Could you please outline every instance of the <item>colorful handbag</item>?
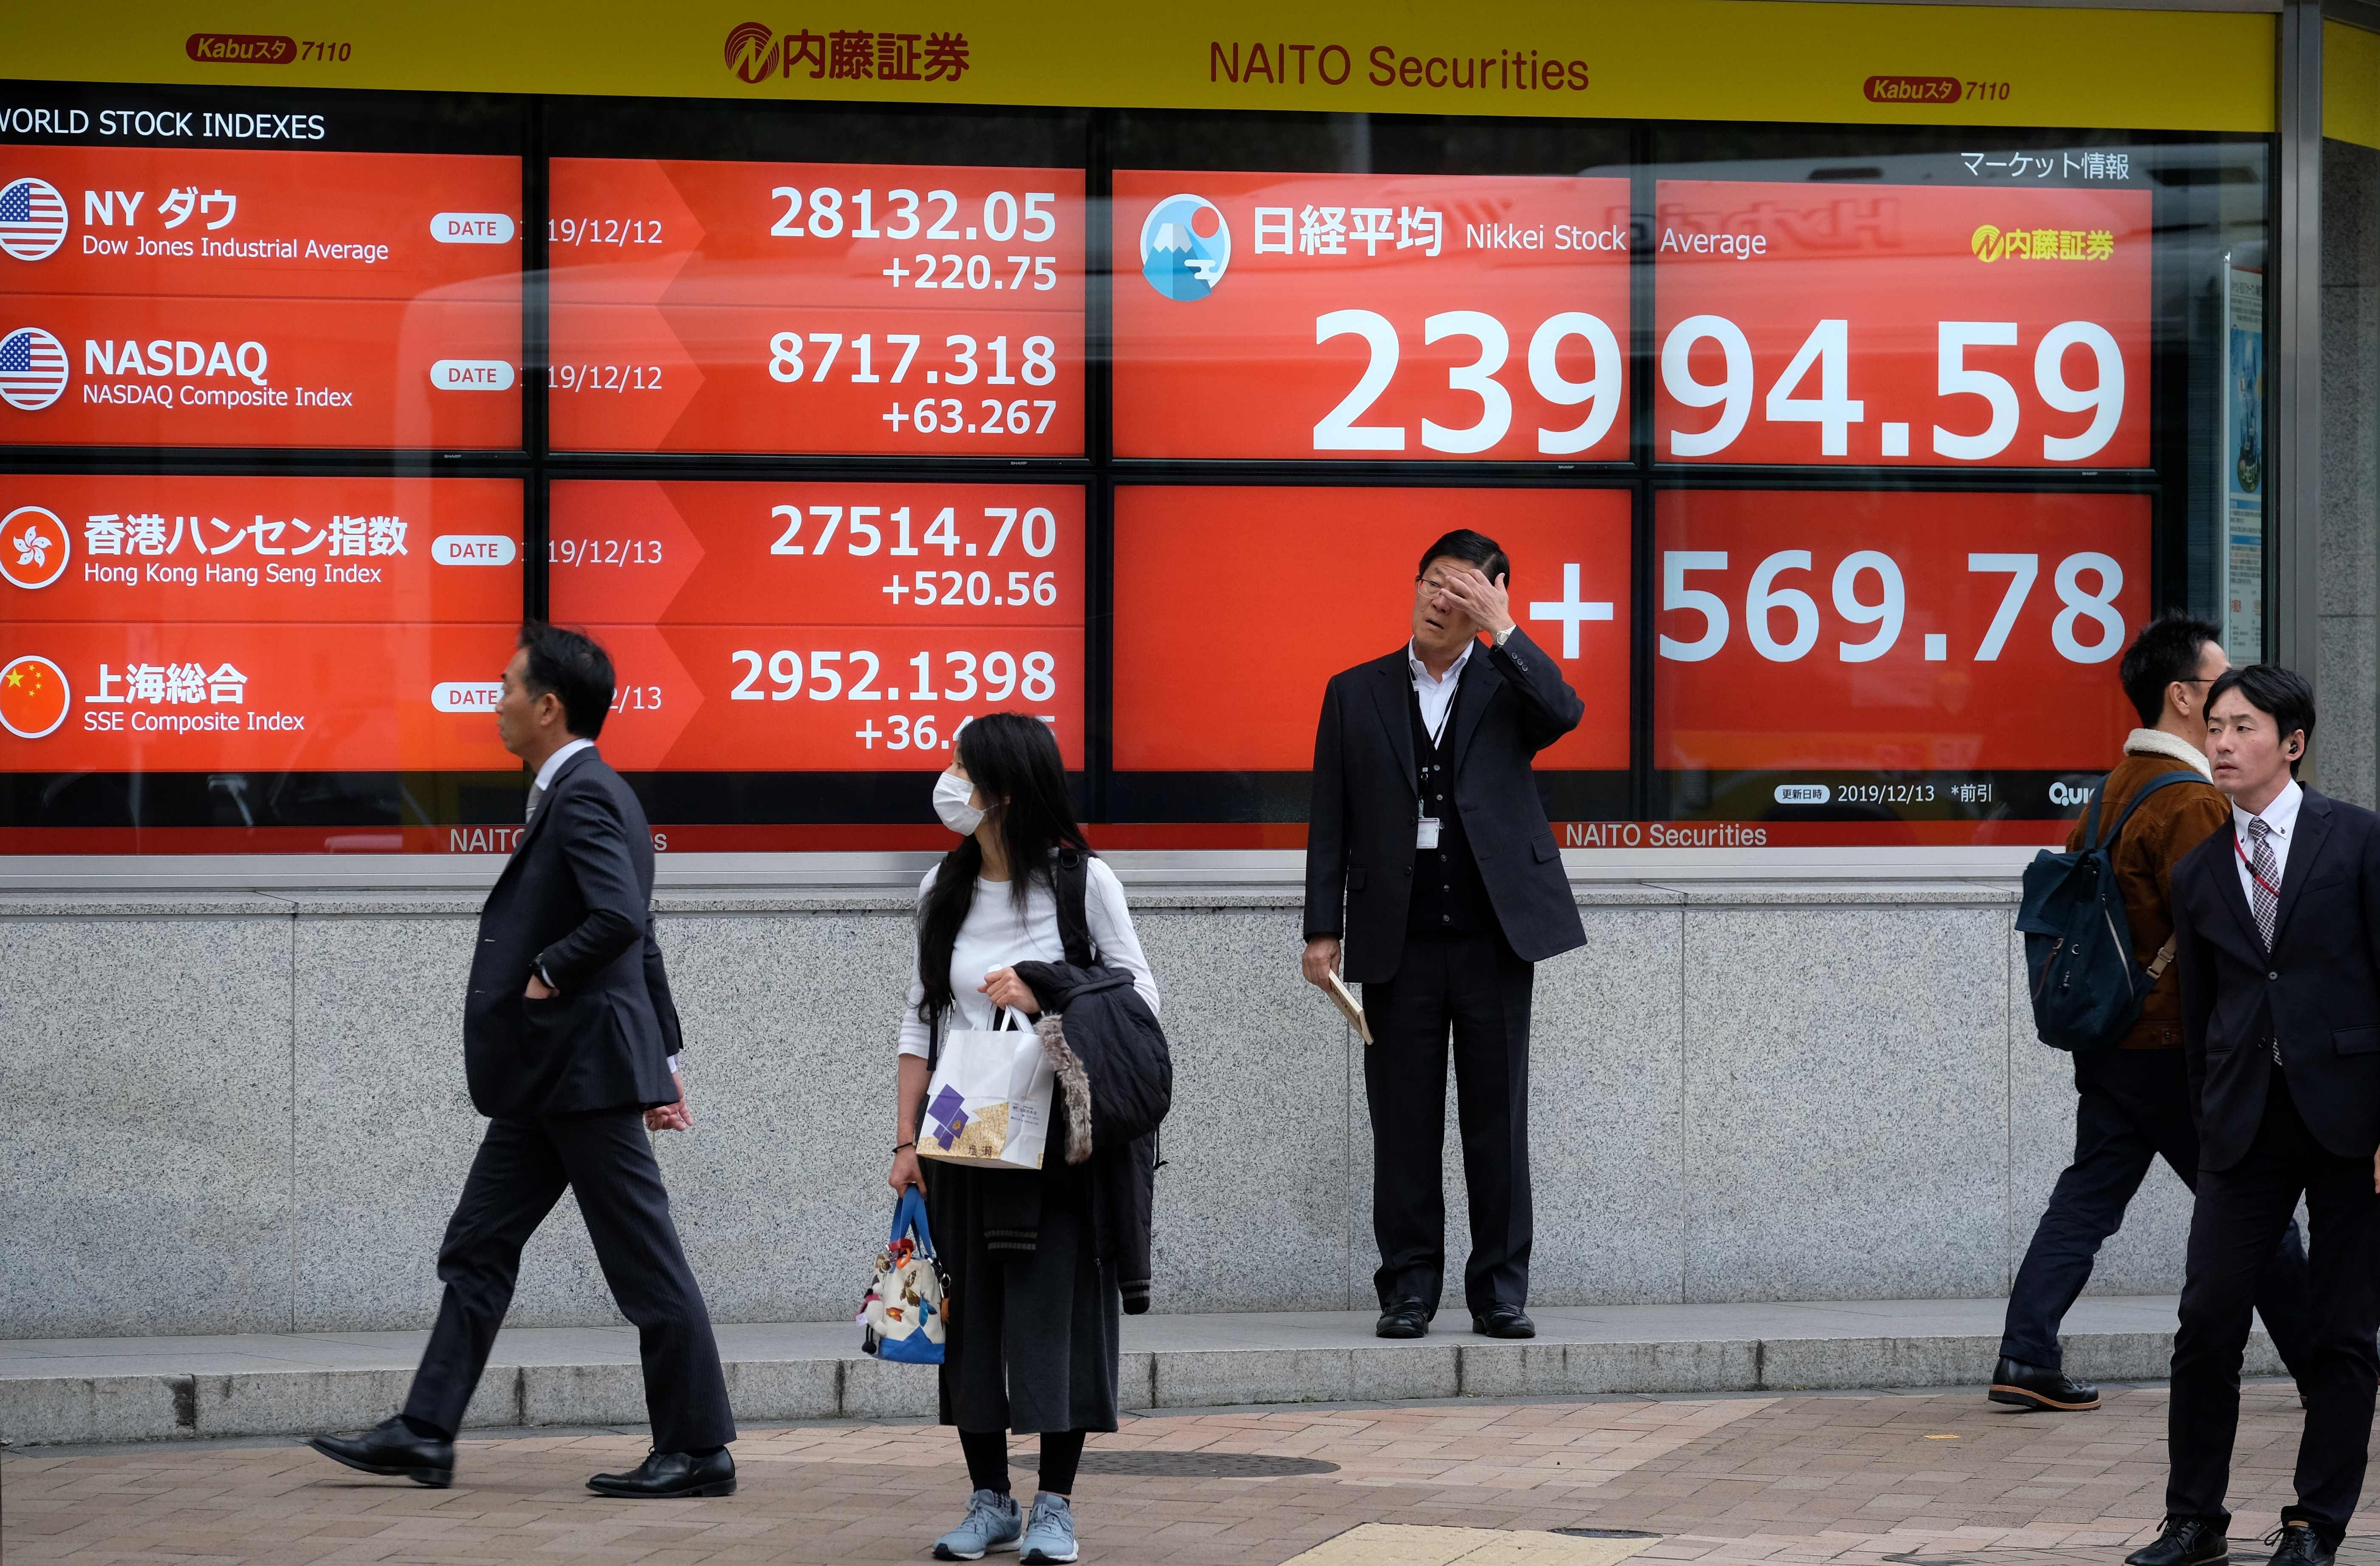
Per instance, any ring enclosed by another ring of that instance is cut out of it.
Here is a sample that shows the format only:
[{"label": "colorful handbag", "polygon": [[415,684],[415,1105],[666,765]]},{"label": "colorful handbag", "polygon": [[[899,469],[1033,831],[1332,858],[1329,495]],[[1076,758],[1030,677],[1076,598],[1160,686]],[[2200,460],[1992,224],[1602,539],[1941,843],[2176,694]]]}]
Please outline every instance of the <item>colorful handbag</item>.
[{"label": "colorful handbag", "polygon": [[864,1325],[863,1351],[881,1360],[938,1366],[943,1362],[945,1337],[944,1304],[949,1289],[932,1244],[922,1191],[913,1185],[905,1189],[895,1211],[887,1245],[876,1260],[874,1276],[856,1320]]}]

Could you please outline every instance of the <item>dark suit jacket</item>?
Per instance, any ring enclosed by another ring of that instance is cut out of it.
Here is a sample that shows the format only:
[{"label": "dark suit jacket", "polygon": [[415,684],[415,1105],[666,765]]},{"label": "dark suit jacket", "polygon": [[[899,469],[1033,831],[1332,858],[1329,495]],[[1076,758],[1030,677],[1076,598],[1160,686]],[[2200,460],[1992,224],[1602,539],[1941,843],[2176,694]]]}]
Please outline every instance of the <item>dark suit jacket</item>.
[{"label": "dark suit jacket", "polygon": [[[465,1040],[468,1078],[474,1105],[484,1115],[508,1118],[654,1106],[678,1099],[666,1060],[681,1049],[680,1027],[649,915],[654,864],[649,825],[638,799],[591,747],[567,759],[483,906],[467,1001]],[[529,1002],[523,992],[532,971],[541,965],[559,991],[553,998]]]},{"label": "dark suit jacket", "polygon": [[[1406,647],[1333,676],[1325,690],[1313,764],[1305,923],[1307,937],[1342,936],[1344,977],[1352,982],[1382,982],[1393,977],[1402,954],[1415,861],[1416,761],[1411,720],[1413,685]],[[1461,677],[1451,736],[1454,801],[1501,930],[1516,955],[1532,963],[1584,944],[1584,929],[1532,771],[1534,755],[1578,725],[1585,708],[1552,660],[1517,628],[1503,649],[1477,644]]]},{"label": "dark suit jacket", "polygon": [[2310,1132],[2325,1149],[2339,1157],[2369,1159],[2380,1142],[2380,816],[2306,789],[2283,874],[2272,953],[2265,953],[2240,880],[2236,824],[2227,824],[2180,860],[2172,878],[2186,1062],[2202,1140],[2201,1167],[2219,1171],[2232,1167],[2250,1150],[2262,1118],[2272,1063],[2265,1038],[2278,1039],[2293,1101]]}]

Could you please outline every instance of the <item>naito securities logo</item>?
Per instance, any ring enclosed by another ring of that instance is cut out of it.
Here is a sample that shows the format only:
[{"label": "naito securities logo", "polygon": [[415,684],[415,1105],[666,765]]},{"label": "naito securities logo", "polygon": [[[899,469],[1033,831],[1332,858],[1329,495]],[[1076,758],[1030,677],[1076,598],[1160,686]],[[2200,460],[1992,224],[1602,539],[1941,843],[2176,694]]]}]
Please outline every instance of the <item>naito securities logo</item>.
[{"label": "naito securities logo", "polygon": [[803,28],[778,38],[769,25],[749,20],[729,29],[722,53],[727,68],[747,84],[759,85],[781,72],[789,85],[805,67],[809,79],[955,83],[971,65],[971,45],[965,33],[953,31],[832,30],[821,33]]},{"label": "naito securities logo", "polygon": [[2115,253],[2115,239],[2111,230],[2002,228],[1987,224],[1977,226],[1971,237],[1971,251],[1976,260],[1987,264],[2005,260],[2061,261],[2110,261]]},{"label": "naito securities logo", "polygon": [[1220,285],[1231,259],[1232,238],[1229,224],[1219,208],[1203,197],[1183,192],[1158,201],[1144,223],[1139,240],[1143,276],[1157,294],[1177,302],[1193,302],[1207,297]]}]

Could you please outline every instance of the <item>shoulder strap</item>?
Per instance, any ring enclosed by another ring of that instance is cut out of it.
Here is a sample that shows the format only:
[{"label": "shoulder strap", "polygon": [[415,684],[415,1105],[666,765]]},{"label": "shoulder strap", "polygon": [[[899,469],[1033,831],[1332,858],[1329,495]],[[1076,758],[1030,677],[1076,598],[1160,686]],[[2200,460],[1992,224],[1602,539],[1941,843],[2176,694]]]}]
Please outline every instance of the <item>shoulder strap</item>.
[{"label": "shoulder strap", "polygon": [[[2106,838],[2095,843],[2094,846],[2098,849],[2112,848],[2133,814],[2149,796],[2162,788],[2177,783],[2207,781],[2193,770],[2181,770],[2162,774],[2151,780],[2133,795],[2123,813],[2109,831]],[[2095,795],[2092,807],[2095,822],[2098,801]]]},{"label": "shoulder strap", "polygon": [[1058,850],[1054,889],[1059,925],[1067,963],[1086,969],[1098,964],[1098,954],[1089,935],[1087,920],[1087,856],[1084,851],[1067,845]]}]

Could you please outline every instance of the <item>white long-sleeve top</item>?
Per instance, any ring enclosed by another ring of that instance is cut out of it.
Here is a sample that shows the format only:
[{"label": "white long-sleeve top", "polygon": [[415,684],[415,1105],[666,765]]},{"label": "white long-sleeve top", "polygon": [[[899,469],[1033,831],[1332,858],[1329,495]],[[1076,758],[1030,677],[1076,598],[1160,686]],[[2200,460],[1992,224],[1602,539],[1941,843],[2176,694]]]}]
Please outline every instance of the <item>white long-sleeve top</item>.
[{"label": "white long-sleeve top", "polygon": [[[988,1029],[995,1026],[995,1009],[978,989],[989,971],[1026,961],[1063,962],[1064,954],[1054,892],[1038,880],[1031,885],[1022,912],[1013,900],[1009,882],[978,879],[969,910],[955,938],[950,972],[955,1015],[946,1025],[953,1028]],[[1086,913],[1089,934],[1102,962],[1131,973],[1137,990],[1154,1014],[1160,1005],[1158,990],[1136,935],[1120,881],[1107,865],[1094,857],[1088,861]],[[899,1037],[899,1053],[925,1058],[929,1055],[930,1031],[917,1014],[925,995],[922,980],[911,978]],[[922,880],[918,894],[920,904],[935,884],[939,866]]]}]

